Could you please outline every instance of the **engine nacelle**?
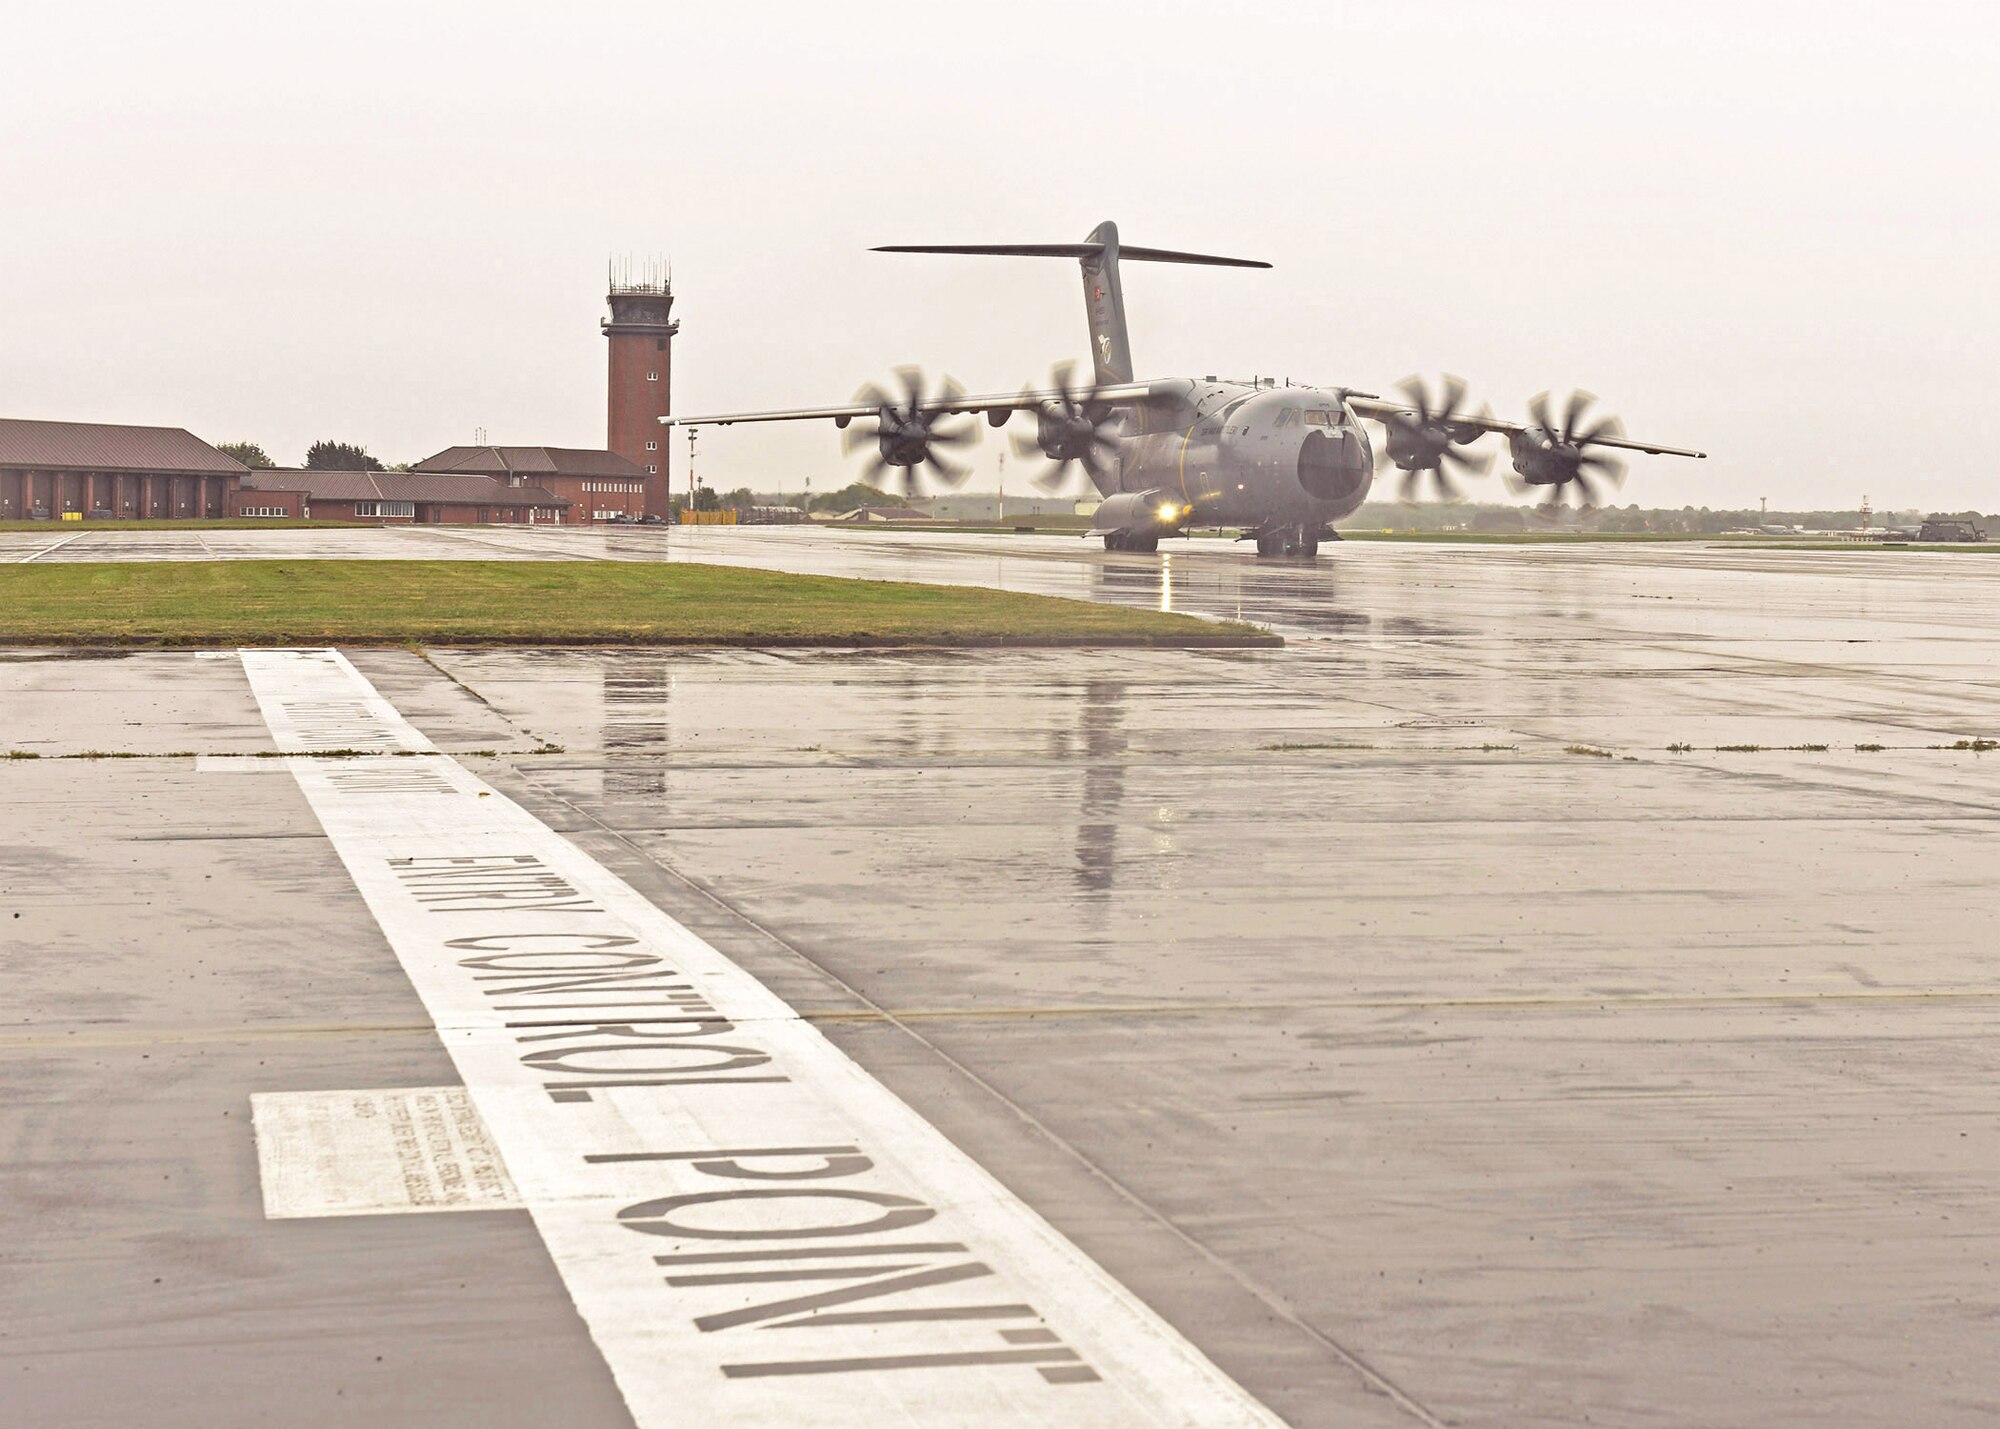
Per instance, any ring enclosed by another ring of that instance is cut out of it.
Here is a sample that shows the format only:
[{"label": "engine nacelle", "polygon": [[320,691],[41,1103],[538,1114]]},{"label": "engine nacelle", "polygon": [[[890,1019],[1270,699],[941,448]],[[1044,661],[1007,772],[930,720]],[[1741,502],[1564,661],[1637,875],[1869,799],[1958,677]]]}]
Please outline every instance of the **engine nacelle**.
[{"label": "engine nacelle", "polygon": [[1530,486],[1560,486],[1577,478],[1581,469],[1582,455],[1574,445],[1556,441],[1547,433],[1537,428],[1528,428],[1509,434],[1509,451],[1514,471]]}]

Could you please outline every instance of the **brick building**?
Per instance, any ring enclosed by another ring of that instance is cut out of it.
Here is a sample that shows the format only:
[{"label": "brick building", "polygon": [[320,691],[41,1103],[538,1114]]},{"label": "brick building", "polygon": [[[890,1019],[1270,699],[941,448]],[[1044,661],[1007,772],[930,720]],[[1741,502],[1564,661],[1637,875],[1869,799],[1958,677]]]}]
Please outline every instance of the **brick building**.
[{"label": "brick building", "polygon": [[57,520],[183,518],[219,518],[229,513],[234,487],[248,469],[184,429],[0,418],[0,520],[45,519]]},{"label": "brick building", "polygon": [[649,265],[639,271],[613,272],[607,297],[612,315],[600,324],[608,340],[607,449],[644,473],[644,513],[664,519],[669,512],[665,430],[658,419],[671,411],[671,341],[680,326],[671,316],[673,297],[670,279],[661,265]]},{"label": "brick building", "polygon": [[667,517],[669,506],[661,417],[670,411],[673,293],[663,267],[612,273],[607,300],[612,315],[600,324],[608,340],[607,449],[536,446],[454,446],[422,461],[410,472],[253,471],[182,429],[0,419],[0,520],[118,518],[216,519],[239,516],[279,519],[353,519],[417,523],[530,523],[579,524]]},{"label": "brick building", "polygon": [[245,474],[232,498],[232,515],[298,519],[379,521],[384,524],[559,524],[565,519],[570,503],[539,485],[496,480],[482,475],[301,470],[257,470]]},{"label": "brick building", "polygon": [[492,445],[451,447],[414,465],[412,473],[480,475],[512,487],[536,486],[566,502],[565,523],[586,525],[609,520],[637,520],[649,513],[649,488],[656,484],[663,488],[664,481],[611,450]]}]

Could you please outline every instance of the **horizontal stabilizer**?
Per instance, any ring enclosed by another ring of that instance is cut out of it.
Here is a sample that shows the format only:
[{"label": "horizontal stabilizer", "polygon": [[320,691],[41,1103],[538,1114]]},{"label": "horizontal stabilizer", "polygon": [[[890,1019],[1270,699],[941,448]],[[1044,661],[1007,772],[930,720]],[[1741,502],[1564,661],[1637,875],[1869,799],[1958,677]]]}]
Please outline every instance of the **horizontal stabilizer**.
[{"label": "horizontal stabilizer", "polygon": [[[1104,245],[1086,242],[1057,244],[923,245],[895,245],[876,247],[870,251],[890,253],[926,253],[971,255],[1060,257],[1081,259],[1101,252]],[[1117,249],[1122,260],[1130,260],[1265,269],[1273,266],[1267,262],[1143,247],[1121,246]]]}]

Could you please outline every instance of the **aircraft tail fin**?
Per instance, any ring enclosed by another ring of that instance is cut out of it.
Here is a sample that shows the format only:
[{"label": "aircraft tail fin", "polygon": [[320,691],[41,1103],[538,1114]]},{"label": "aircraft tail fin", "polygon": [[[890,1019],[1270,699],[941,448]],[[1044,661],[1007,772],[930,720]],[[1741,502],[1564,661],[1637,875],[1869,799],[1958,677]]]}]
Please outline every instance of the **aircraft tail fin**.
[{"label": "aircraft tail fin", "polygon": [[902,245],[877,247],[876,252],[961,254],[1001,256],[1069,257],[1079,259],[1082,270],[1096,381],[1101,384],[1131,382],[1134,376],[1120,278],[1120,259],[1247,268],[1270,268],[1266,262],[1151,248],[1120,246],[1116,224],[1107,220],[1096,227],[1084,242],[1067,244]]}]

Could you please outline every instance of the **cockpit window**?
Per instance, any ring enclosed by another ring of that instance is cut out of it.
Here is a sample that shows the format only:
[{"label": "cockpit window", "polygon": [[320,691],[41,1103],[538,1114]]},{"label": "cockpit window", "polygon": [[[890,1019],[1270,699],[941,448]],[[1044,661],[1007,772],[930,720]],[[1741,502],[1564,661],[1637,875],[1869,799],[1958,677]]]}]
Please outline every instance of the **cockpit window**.
[{"label": "cockpit window", "polygon": [[1251,399],[1246,396],[1237,399],[1226,406],[1217,414],[1217,419],[1225,421],[1242,406]]},{"label": "cockpit window", "polygon": [[1286,407],[1281,409],[1273,426],[1281,429],[1297,424],[1300,416],[1300,409],[1292,407]]},{"label": "cockpit window", "polygon": [[1337,427],[1341,425],[1341,413],[1326,409],[1307,409],[1304,414],[1304,420],[1307,425],[1325,427]]}]

